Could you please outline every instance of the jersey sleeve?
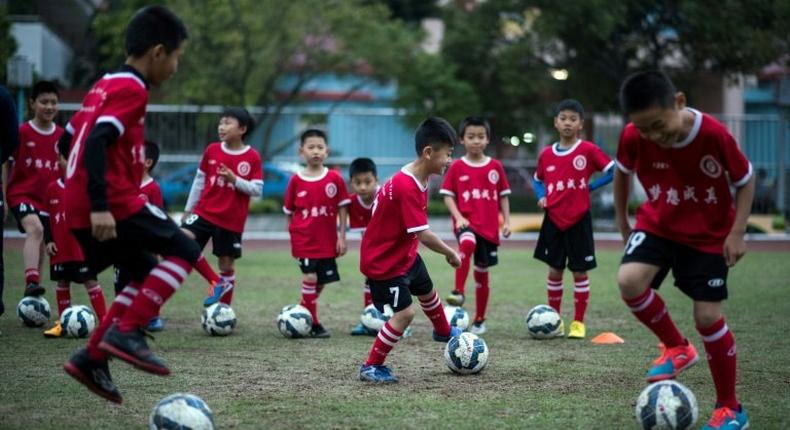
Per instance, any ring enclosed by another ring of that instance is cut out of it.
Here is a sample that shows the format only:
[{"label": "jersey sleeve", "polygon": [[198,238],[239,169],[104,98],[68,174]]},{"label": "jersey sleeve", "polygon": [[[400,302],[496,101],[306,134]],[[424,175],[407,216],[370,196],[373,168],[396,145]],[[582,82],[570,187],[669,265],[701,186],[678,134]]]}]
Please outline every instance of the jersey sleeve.
[{"label": "jersey sleeve", "polygon": [[545,150],[541,152],[538,158],[536,170],[533,176],[535,180],[544,181],[545,177]]},{"label": "jersey sleeve", "polygon": [[284,194],[283,212],[288,215],[292,215],[295,209],[294,205],[295,201],[296,181],[297,175],[293,175],[290,179],[287,185],[285,195]]},{"label": "jersey sleeve", "polygon": [[439,193],[442,195],[447,196],[456,197],[456,171],[458,170],[455,163],[452,163],[445,174],[444,179],[440,188]]},{"label": "jersey sleeve", "polygon": [[511,192],[510,185],[507,176],[503,167],[501,163],[497,161],[496,169],[499,174],[499,179],[497,183],[497,189],[500,196],[506,196],[512,193]]},{"label": "jersey sleeve", "polygon": [[205,174],[209,173],[209,168],[208,161],[210,157],[207,156],[208,152],[211,147],[211,145],[209,145],[204,152],[201,158],[201,160],[198,167],[198,170],[203,172]]},{"label": "jersey sleeve", "polygon": [[137,123],[145,115],[148,96],[147,92],[144,88],[134,84],[134,86],[130,85],[122,88],[110,95],[102,106],[96,121],[96,125],[103,123],[108,123],[114,126],[119,132],[119,137],[123,135],[126,129]]},{"label": "jersey sleeve", "polygon": [[262,161],[259,154],[253,148],[254,154],[254,161],[252,164],[251,172],[250,181],[258,181],[263,182],[263,176]]},{"label": "jersey sleeve", "polygon": [[337,197],[338,205],[339,207],[351,205],[351,200],[347,188],[345,181],[341,175],[337,174],[335,180],[336,185],[338,190]]},{"label": "jersey sleeve", "polygon": [[722,159],[725,169],[728,173],[733,186],[740,187],[746,185],[751,178],[753,173],[753,169],[751,164],[743,153],[732,135],[724,129],[722,135]]},{"label": "jersey sleeve", "polygon": [[636,166],[637,156],[637,147],[639,140],[639,135],[635,128],[632,124],[628,124],[621,134],[618,145],[616,157],[616,162],[617,166],[623,173],[632,174]]},{"label": "jersey sleeve", "polygon": [[423,207],[422,196],[418,190],[404,187],[402,187],[400,201],[400,209],[402,219],[406,228],[406,233],[411,234],[429,229],[427,214]]},{"label": "jersey sleeve", "polygon": [[591,152],[590,156],[596,171],[604,171],[610,168],[614,163],[602,149],[598,146],[594,144],[591,144]]}]

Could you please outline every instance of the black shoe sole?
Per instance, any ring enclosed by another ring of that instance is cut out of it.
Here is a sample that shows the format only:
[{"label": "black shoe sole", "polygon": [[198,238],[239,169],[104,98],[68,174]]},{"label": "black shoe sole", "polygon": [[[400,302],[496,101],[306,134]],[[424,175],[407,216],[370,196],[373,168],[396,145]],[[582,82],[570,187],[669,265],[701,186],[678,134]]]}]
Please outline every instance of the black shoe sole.
[{"label": "black shoe sole", "polygon": [[150,363],[142,361],[122,350],[104,341],[101,341],[98,346],[99,349],[126,362],[139,369],[152,374],[166,376],[170,374],[170,371],[168,367],[154,365]]},{"label": "black shoe sole", "polygon": [[44,287],[37,287],[39,288],[26,289],[24,293],[25,298],[26,297],[35,297],[44,295],[46,291]]},{"label": "black shoe sole", "polygon": [[117,396],[107,392],[99,387],[89,378],[85,376],[79,368],[70,362],[66,362],[63,367],[65,372],[70,376],[88,388],[93,393],[105,399],[118,404],[122,404],[123,400],[119,394]]}]

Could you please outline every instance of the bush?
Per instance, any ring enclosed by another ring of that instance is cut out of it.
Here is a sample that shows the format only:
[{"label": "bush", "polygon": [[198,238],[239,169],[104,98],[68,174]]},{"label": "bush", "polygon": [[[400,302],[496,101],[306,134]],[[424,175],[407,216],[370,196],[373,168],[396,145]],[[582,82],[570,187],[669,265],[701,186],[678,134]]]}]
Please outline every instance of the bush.
[{"label": "bush", "polygon": [[786,221],[785,217],[781,214],[776,214],[772,220],[772,227],[774,230],[781,231],[785,231],[786,229]]},{"label": "bush", "polygon": [[433,199],[428,201],[427,206],[427,214],[431,216],[444,215],[449,215],[449,211],[445,204],[444,204],[443,200],[437,200]]},{"label": "bush", "polygon": [[278,199],[270,197],[252,201],[250,206],[249,213],[252,214],[263,214],[282,213],[282,203]]}]

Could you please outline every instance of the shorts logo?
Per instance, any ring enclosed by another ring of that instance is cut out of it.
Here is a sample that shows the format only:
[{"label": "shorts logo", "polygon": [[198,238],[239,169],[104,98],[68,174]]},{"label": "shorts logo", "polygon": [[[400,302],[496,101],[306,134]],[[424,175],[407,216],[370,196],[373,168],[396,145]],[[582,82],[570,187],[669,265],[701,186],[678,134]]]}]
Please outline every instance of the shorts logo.
[{"label": "shorts logo", "polygon": [[239,175],[244,176],[248,175],[250,172],[251,168],[250,164],[246,161],[243,161],[238,164],[237,168]]},{"label": "shorts logo", "polygon": [[192,214],[183,222],[187,225],[190,225],[197,221],[199,217],[197,214]]},{"label": "shorts logo", "polygon": [[235,242],[237,243],[233,243],[233,248],[236,249],[241,249],[241,243]]},{"label": "shorts logo", "polygon": [[327,197],[332,198],[336,196],[337,192],[337,187],[334,183],[330,183],[326,185],[325,190]]},{"label": "shorts logo", "polygon": [[145,204],[147,209],[155,216],[160,219],[164,220],[168,219],[166,214],[159,208],[158,207],[146,202]]},{"label": "shorts logo", "polygon": [[717,178],[721,175],[722,171],[722,167],[716,159],[711,155],[709,154],[702,157],[700,161],[700,167],[703,172],[708,176],[712,178]]},{"label": "shorts logo", "polygon": [[468,181],[471,178],[467,175],[463,175],[459,177],[459,181],[462,182]]},{"label": "shorts logo", "polygon": [[720,278],[713,278],[715,279],[710,279],[707,283],[709,287],[716,288],[723,286],[725,283],[724,279]]},{"label": "shorts logo", "polygon": [[552,172],[556,170],[556,166],[553,165],[549,165],[546,169],[547,172]]},{"label": "shorts logo", "polygon": [[573,160],[573,166],[578,170],[583,170],[586,168],[587,162],[586,157],[582,155],[577,155]]},{"label": "shorts logo", "polygon": [[589,255],[584,258],[584,260],[587,262],[591,262],[595,260],[594,256],[590,255]]},{"label": "shorts logo", "polygon": [[307,191],[305,190],[303,190],[297,193],[297,197],[305,197],[307,195]]},{"label": "shorts logo", "polygon": [[495,170],[490,170],[488,173],[488,179],[490,183],[495,184],[499,181],[499,173]]}]

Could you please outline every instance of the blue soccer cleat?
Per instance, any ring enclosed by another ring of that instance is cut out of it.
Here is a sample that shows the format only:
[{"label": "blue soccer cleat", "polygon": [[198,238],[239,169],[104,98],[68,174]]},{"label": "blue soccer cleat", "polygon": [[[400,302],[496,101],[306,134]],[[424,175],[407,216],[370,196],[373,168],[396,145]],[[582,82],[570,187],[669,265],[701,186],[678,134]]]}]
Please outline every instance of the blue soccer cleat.
[{"label": "blue soccer cleat", "polygon": [[433,340],[439,342],[448,342],[451,338],[459,336],[463,333],[463,330],[457,327],[451,327],[450,335],[446,336],[442,336],[436,333],[436,331],[433,331]]},{"label": "blue soccer cleat", "polygon": [[391,370],[387,366],[381,365],[363,365],[360,367],[359,376],[360,380],[370,382],[384,384],[396,383],[399,380],[393,375]]},{"label": "blue soccer cleat", "polygon": [[699,357],[692,343],[688,342],[684,345],[668,348],[662,346],[662,355],[654,361],[646,376],[649,383],[675,378],[683,371],[694,365],[699,361]]},{"label": "blue soccer cleat", "polygon": [[158,332],[164,330],[164,322],[162,318],[158,316],[156,316],[150,320],[148,325],[147,327],[147,331],[152,332]]},{"label": "blue soccer cleat", "polygon": [[209,296],[205,299],[203,303],[204,307],[208,307],[218,302],[221,298],[223,296],[233,289],[234,286],[232,282],[221,280],[209,288]]},{"label": "blue soccer cleat", "polygon": [[715,409],[710,420],[708,422],[703,428],[703,430],[741,430],[749,428],[749,421],[745,409],[742,405],[739,411],[726,407],[719,407]]},{"label": "blue soccer cleat", "polygon": [[362,323],[358,323],[351,331],[350,334],[353,336],[376,336],[377,332],[369,329],[365,327]]}]

